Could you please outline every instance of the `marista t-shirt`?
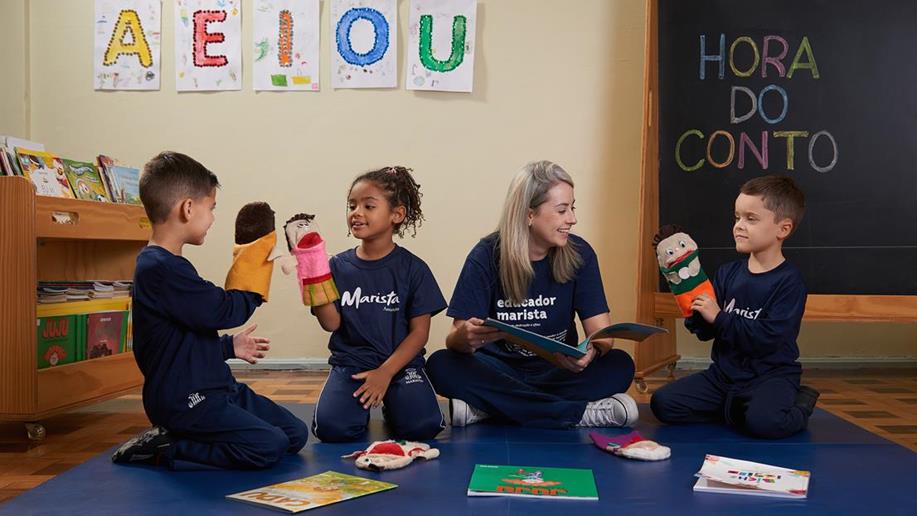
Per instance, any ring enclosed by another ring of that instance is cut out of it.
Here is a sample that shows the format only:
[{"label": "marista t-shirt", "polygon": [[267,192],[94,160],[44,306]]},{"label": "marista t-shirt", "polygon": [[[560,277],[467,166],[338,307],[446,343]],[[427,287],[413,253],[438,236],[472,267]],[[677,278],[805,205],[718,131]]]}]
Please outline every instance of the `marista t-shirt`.
[{"label": "marista t-shirt", "polygon": [[[446,307],[446,302],[431,271],[425,262],[399,245],[393,251],[381,259],[369,261],[360,259],[353,248],[330,259],[330,269],[342,299],[335,302],[341,316],[340,328],[332,333],[329,344],[331,355],[329,362],[333,366],[356,367],[366,370],[378,368],[408,335],[410,319],[425,314],[436,315]],[[423,350],[408,365],[416,367],[423,366]]]},{"label": "marista t-shirt", "polygon": [[[527,295],[520,303],[511,303],[499,282],[497,236],[493,234],[479,241],[468,255],[456,285],[447,313],[449,317],[466,320],[472,318],[493,318],[572,345],[579,344],[574,317],[575,313],[583,320],[609,311],[603,288],[596,255],[591,246],[581,237],[571,234],[568,244],[576,247],[584,262],[572,280],[562,284],[554,281],[549,258],[533,262],[534,276]],[[541,366],[549,364],[525,349],[504,341],[498,341],[479,350],[519,365]]]}]

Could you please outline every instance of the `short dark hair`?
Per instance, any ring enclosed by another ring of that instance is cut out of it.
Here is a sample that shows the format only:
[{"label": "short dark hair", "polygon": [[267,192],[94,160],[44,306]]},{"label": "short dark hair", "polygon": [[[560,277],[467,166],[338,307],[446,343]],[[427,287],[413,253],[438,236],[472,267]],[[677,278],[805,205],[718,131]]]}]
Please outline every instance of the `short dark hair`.
[{"label": "short dark hair", "polygon": [[411,230],[411,237],[416,236],[417,228],[421,226],[424,219],[421,207],[421,199],[420,184],[415,181],[411,173],[412,169],[401,166],[390,166],[361,174],[352,182],[348,195],[355,185],[361,181],[371,182],[384,191],[387,200],[392,207],[405,206],[405,219],[394,227],[394,231],[398,236],[403,238],[407,229]]},{"label": "short dark hair", "polygon": [[752,196],[761,196],[765,207],[774,213],[777,222],[784,219],[790,219],[793,223],[794,232],[802,220],[805,212],[805,195],[792,178],[785,176],[770,175],[754,178],[744,183],[740,189],[740,193]]},{"label": "short dark hair", "polygon": [[171,151],[163,151],[146,163],[139,181],[140,198],[148,217],[153,224],[165,222],[176,202],[189,197],[197,199],[209,196],[220,185],[217,176],[197,161],[187,155]]}]

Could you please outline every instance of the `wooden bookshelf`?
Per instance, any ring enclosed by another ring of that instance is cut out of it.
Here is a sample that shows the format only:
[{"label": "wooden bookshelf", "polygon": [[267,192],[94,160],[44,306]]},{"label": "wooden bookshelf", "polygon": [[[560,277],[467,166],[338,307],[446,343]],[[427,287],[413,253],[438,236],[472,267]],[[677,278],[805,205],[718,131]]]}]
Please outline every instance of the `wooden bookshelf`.
[{"label": "wooden bookshelf", "polygon": [[40,419],[84,405],[118,396],[142,384],[142,378],[131,353],[122,353],[103,358],[82,361],[41,370],[37,370],[36,289],[38,281],[64,281],[115,280],[132,278],[136,256],[149,239],[150,225],[142,207],[136,206],[36,196],[30,181],[20,177],[0,177],[0,314],[0,420],[26,422],[30,438],[40,439],[45,435]]}]

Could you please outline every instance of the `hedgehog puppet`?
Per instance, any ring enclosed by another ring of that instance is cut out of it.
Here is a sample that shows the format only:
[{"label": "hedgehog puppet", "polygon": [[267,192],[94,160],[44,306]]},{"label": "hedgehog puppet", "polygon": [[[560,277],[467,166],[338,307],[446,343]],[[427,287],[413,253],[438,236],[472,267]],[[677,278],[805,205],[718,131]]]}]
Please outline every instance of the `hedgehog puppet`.
[{"label": "hedgehog puppet", "polygon": [[653,240],[660,271],[666,280],[670,290],[674,295],[683,316],[688,317],[692,315],[691,303],[699,294],[706,294],[713,299],[716,299],[712,284],[702,268],[699,260],[697,243],[682,228],[676,225],[665,225],[658,231]]}]

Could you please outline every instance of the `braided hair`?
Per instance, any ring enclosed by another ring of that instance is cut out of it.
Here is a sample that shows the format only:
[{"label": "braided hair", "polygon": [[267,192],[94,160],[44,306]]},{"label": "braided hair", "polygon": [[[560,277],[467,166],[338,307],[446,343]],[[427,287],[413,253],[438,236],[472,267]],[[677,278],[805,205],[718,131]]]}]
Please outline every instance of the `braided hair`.
[{"label": "braided hair", "polygon": [[357,177],[350,186],[350,192],[359,181],[367,181],[372,183],[383,191],[390,205],[394,208],[402,205],[405,209],[405,219],[395,226],[395,233],[403,239],[407,229],[411,229],[411,237],[416,236],[417,228],[421,226],[424,218],[421,208],[421,199],[420,184],[415,181],[411,174],[412,169],[401,166],[391,166],[367,172]]}]

